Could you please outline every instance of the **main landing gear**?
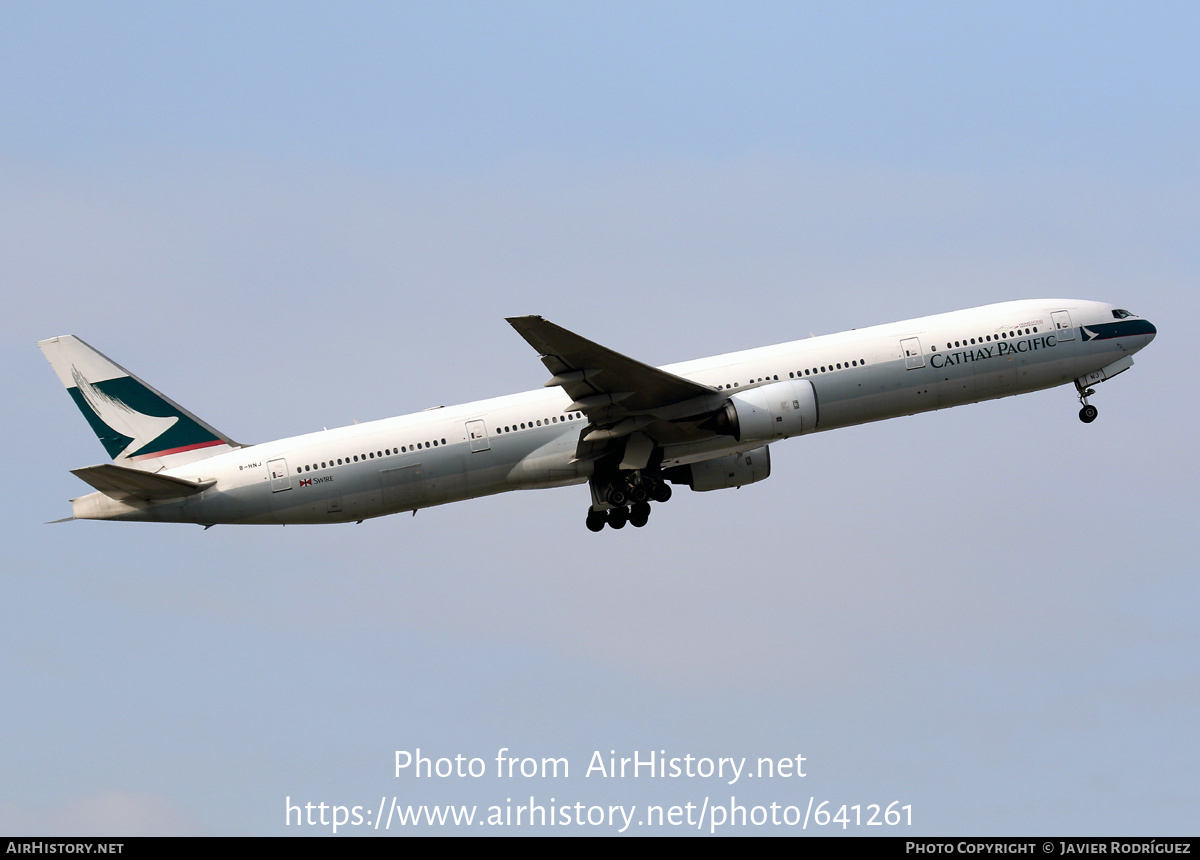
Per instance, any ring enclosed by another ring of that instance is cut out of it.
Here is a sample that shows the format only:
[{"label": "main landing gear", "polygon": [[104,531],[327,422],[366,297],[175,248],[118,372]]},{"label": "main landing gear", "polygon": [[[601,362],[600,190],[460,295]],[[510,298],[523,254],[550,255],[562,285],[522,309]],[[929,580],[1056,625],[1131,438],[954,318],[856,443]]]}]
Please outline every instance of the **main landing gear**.
[{"label": "main landing gear", "polygon": [[[622,529],[627,523],[637,528],[642,528],[647,524],[651,511],[650,500],[662,503],[670,499],[672,492],[671,487],[659,477],[637,473],[619,475],[616,479],[602,483],[593,479],[592,486],[594,503],[587,513],[586,526],[592,532],[602,531],[606,525],[613,529]],[[595,503],[600,499],[608,507],[597,508]]]},{"label": "main landing gear", "polygon": [[1076,386],[1079,393],[1079,399],[1082,405],[1079,413],[1079,419],[1084,423],[1091,423],[1098,417],[1098,409],[1094,406],[1088,403],[1087,398],[1095,393],[1095,390],[1091,388],[1085,388],[1076,380]]}]

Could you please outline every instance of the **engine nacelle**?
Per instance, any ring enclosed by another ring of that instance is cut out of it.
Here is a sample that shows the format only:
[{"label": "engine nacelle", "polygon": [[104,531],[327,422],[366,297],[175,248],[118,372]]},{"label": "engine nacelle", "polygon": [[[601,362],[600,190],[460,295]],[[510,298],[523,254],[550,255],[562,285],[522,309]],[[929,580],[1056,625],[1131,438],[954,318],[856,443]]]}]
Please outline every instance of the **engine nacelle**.
[{"label": "engine nacelle", "polygon": [[695,491],[706,491],[737,487],[763,480],[770,476],[770,462],[769,447],[763,446],[750,451],[723,456],[666,470],[663,474],[672,483],[685,484]]},{"label": "engine nacelle", "polygon": [[730,396],[726,404],[701,426],[732,437],[738,441],[773,441],[814,431],[817,422],[818,408],[813,386],[804,378],[776,382]]}]

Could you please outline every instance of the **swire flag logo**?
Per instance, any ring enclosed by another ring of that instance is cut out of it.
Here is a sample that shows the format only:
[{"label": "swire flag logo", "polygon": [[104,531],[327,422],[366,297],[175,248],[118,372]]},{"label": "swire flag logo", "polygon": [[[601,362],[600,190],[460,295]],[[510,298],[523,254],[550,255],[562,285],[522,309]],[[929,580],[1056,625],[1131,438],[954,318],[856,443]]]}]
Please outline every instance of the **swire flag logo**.
[{"label": "swire flag logo", "polygon": [[305,486],[312,486],[312,479],[300,479],[300,486],[304,487]]}]

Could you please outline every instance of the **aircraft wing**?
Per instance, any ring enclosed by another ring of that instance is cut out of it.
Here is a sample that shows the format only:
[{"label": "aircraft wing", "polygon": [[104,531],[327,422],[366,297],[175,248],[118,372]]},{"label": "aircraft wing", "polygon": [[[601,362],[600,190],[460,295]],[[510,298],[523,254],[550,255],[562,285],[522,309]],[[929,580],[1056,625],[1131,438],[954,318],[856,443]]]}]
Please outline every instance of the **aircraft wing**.
[{"label": "aircraft wing", "polygon": [[[718,390],[632,359],[537,316],[509,317],[507,321],[538,353],[552,376],[545,386],[561,386],[574,402],[564,411],[582,411],[592,424],[582,433],[576,459],[596,459],[618,450],[627,441],[638,450],[635,463],[650,457],[647,442],[662,444],[711,438],[713,431],[700,429],[699,424],[724,403],[726,397]],[[646,437],[645,442],[634,434]]]}]

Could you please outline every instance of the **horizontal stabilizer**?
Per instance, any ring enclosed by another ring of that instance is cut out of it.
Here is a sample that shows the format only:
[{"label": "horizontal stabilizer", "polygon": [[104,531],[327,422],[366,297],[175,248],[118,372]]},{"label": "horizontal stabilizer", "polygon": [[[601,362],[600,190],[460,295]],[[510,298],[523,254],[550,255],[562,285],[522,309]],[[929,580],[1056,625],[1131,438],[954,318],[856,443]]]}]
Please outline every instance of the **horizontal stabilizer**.
[{"label": "horizontal stabilizer", "polygon": [[73,474],[107,496],[118,500],[132,497],[147,500],[178,498],[198,493],[214,484],[214,480],[194,481],[111,464],[103,464],[72,470]]}]

